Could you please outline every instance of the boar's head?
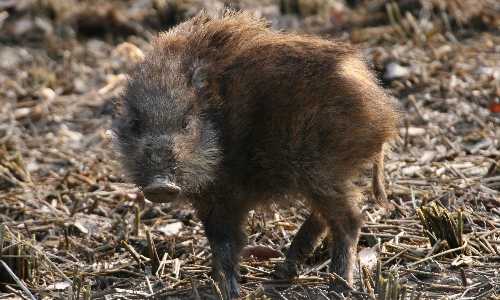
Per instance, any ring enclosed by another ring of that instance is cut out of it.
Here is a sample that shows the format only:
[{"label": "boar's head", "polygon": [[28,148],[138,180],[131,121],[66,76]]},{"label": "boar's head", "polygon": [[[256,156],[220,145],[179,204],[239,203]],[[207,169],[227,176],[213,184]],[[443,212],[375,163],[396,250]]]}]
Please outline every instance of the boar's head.
[{"label": "boar's head", "polygon": [[128,79],[122,99],[117,105],[116,116],[113,124],[120,161],[130,180],[141,188],[146,198],[153,202],[170,202],[181,196],[189,197],[190,193],[197,193],[213,181],[214,174],[220,161],[221,154],[218,145],[218,135],[214,125],[209,119],[208,108],[203,103],[203,96],[206,85],[199,67],[195,64],[185,68],[180,59],[176,60],[165,55],[148,56],[137,68],[134,74]]}]

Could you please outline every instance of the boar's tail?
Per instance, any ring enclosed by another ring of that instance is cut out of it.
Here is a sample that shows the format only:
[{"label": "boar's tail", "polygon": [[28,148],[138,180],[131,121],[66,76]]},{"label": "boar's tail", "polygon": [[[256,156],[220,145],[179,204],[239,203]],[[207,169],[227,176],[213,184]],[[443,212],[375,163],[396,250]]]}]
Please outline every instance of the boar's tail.
[{"label": "boar's tail", "polygon": [[388,209],[393,209],[393,206],[388,202],[384,187],[383,177],[384,161],[385,151],[381,151],[376,159],[373,164],[372,179],[372,187],[375,198],[375,202],[381,206]]}]

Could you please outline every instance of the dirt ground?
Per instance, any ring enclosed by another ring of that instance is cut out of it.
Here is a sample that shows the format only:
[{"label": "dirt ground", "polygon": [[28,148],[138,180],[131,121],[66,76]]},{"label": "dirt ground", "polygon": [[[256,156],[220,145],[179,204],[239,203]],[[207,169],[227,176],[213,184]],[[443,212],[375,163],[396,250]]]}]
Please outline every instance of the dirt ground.
[{"label": "dirt ground", "polygon": [[[114,102],[119,97],[125,79],[157,33],[193,16],[202,8],[211,13],[226,6],[254,11],[255,17],[270,19],[272,28],[295,33],[311,34],[363,45],[365,60],[370,63],[388,92],[405,110],[404,120],[385,165],[386,192],[395,206],[395,211],[385,213],[373,204],[370,188],[370,172],[360,184],[365,190],[366,205],[362,209],[366,216],[359,244],[359,261],[352,290],[336,297],[373,299],[499,299],[500,289],[500,2],[493,0],[448,0],[350,1],[347,6],[342,0],[264,0],[260,1],[142,0],[120,1],[0,0],[0,299],[224,299],[224,293],[209,278],[211,260],[210,249],[200,222],[189,208],[173,204],[157,205],[144,200],[137,188],[125,182],[116,159],[109,132]],[[287,249],[295,233],[308,214],[304,207],[272,207],[268,210],[252,210],[246,229],[250,239],[241,264],[243,293],[250,299],[327,299],[329,237],[325,238],[304,266],[300,277],[289,281],[276,280],[272,275],[274,264]]]}]

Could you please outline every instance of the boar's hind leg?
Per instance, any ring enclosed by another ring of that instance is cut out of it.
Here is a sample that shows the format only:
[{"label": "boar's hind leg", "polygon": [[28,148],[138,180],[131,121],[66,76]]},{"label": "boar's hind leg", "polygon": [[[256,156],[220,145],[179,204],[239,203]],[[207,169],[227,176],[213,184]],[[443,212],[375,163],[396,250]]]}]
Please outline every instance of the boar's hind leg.
[{"label": "boar's hind leg", "polygon": [[[353,268],[355,263],[356,251],[359,235],[360,228],[362,224],[361,214],[355,204],[357,195],[350,195],[344,194],[341,198],[339,194],[329,199],[321,199],[316,202],[324,208],[318,211],[322,212],[322,216],[327,223],[332,233],[333,239],[332,257],[330,267],[330,271],[335,273],[342,277],[351,285],[353,281]],[[338,284],[334,281],[330,279],[329,288],[337,293],[345,290],[344,286]]]},{"label": "boar's hind leg", "polygon": [[313,251],[326,229],[326,225],[319,214],[313,212],[302,225],[293,240],[284,262],[275,264],[275,268],[274,275],[279,278],[292,278],[299,275],[299,264],[304,261]]},{"label": "boar's hind leg", "polygon": [[246,210],[227,207],[222,207],[216,206],[209,209],[199,210],[199,216],[204,226],[206,235],[209,241],[212,253],[212,276],[213,280],[219,283],[219,288],[223,289],[220,272],[222,271],[226,279],[228,291],[231,299],[240,297],[241,295],[237,280],[239,276],[239,259],[241,250],[246,241],[246,236],[241,228],[246,214]]}]

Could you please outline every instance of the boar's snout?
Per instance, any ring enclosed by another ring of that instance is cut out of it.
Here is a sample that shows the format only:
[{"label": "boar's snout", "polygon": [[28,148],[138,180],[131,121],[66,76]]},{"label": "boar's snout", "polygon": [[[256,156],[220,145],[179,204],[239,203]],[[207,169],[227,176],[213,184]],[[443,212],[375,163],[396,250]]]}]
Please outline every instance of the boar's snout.
[{"label": "boar's snout", "polygon": [[149,184],[142,189],[145,198],[152,202],[159,203],[165,203],[174,201],[178,197],[181,192],[181,188],[171,181],[169,177],[165,176],[155,176]]}]

